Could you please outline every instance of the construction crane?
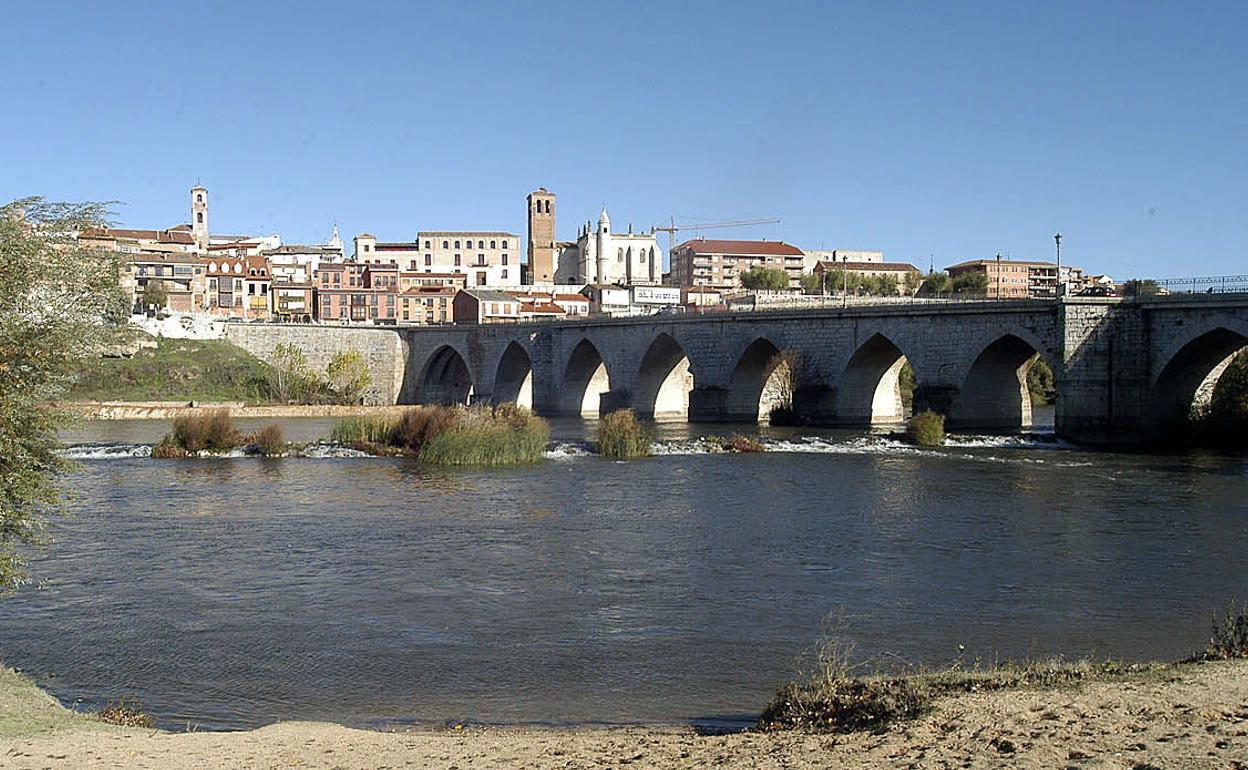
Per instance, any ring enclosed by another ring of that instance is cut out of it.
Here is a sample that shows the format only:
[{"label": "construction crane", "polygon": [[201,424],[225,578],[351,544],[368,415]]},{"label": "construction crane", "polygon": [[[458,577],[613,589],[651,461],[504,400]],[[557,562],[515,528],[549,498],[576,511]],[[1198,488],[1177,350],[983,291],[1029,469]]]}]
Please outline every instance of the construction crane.
[{"label": "construction crane", "polygon": [[668,226],[657,226],[652,229],[657,232],[666,232],[668,236],[668,253],[670,254],[674,248],[675,234],[679,231],[697,231],[709,229],[731,228],[767,224],[779,224],[781,220],[777,219],[756,219],[704,224],[697,224],[677,225],[673,215]]}]

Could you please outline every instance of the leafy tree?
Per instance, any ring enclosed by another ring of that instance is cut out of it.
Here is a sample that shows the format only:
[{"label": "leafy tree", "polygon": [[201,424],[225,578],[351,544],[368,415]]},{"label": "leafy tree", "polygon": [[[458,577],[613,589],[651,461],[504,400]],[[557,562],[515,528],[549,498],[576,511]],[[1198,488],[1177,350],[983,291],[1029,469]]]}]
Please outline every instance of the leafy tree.
[{"label": "leafy tree", "polygon": [[0,591],[11,590],[23,582],[26,574],[22,549],[40,543],[47,515],[58,508],[63,500],[56,479],[70,465],[59,454],[58,430],[70,417],[53,404],[72,382],[75,374],[119,336],[114,321],[128,314],[127,302],[120,288],[116,254],[79,245],[71,233],[107,225],[104,205],[56,203],[30,197],[0,207]]},{"label": "leafy tree", "polygon": [[335,355],[327,367],[326,374],[329,387],[341,403],[351,404],[358,403],[366,390],[372,383],[371,373],[363,356],[357,349],[352,349]]},{"label": "leafy tree", "polygon": [[288,403],[305,401],[315,396],[319,383],[318,378],[308,364],[302,349],[293,344],[279,344],[275,348],[270,360],[271,369],[269,381],[270,393],[275,400]]},{"label": "leafy tree", "polygon": [[1054,375],[1051,369],[1043,359],[1037,356],[1030,365],[1027,372],[1027,379],[1028,389],[1033,403],[1046,404],[1052,403],[1056,396],[1056,389]]},{"label": "leafy tree", "polygon": [[1154,279],[1132,279],[1123,283],[1121,287],[1121,294],[1128,297],[1149,296],[1154,296],[1161,293],[1161,288]]},{"label": "leafy tree", "polygon": [[967,272],[953,279],[950,284],[950,289],[954,294],[971,295],[986,295],[988,285],[988,278],[986,272]]},{"label": "leafy tree", "polygon": [[790,280],[787,272],[782,269],[757,267],[752,268],[741,275],[741,282],[744,287],[751,290],[769,290],[778,291],[790,288]]},{"label": "leafy tree", "polygon": [[803,275],[801,279],[801,286],[805,294],[822,294],[824,289],[823,282],[823,273],[809,273]]},{"label": "leafy tree", "polygon": [[141,300],[144,311],[154,306],[157,310],[165,308],[168,300],[168,289],[165,281],[161,280],[150,280],[144,287],[141,296]]},{"label": "leafy tree", "polygon": [[951,293],[951,280],[946,272],[930,271],[927,275],[922,278],[918,293],[922,296],[935,296]]}]

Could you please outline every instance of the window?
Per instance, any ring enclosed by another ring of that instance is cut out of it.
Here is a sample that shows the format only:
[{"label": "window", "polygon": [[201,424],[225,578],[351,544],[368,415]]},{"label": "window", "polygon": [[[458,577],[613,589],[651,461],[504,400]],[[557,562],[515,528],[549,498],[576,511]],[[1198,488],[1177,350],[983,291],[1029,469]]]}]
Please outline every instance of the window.
[{"label": "window", "polygon": [[505,268],[501,270],[501,278],[505,281],[508,277],[508,272]]},{"label": "window", "polygon": [[430,242],[429,240],[425,240],[424,245],[425,249],[430,249],[431,247]]},{"label": "window", "polygon": [[508,243],[505,239],[503,242],[502,240],[502,249],[508,249]]},{"label": "window", "polygon": [[478,243],[478,249],[482,249],[486,246],[483,240],[479,240]]},{"label": "window", "polygon": [[495,250],[496,246],[496,241],[492,240],[490,242],[490,248]]},{"label": "window", "polygon": [[456,240],[454,244],[455,248],[458,249],[462,246],[461,245],[460,241]]},{"label": "window", "polygon": [[457,253],[457,254],[454,255],[454,265],[456,266],[460,266],[461,264],[461,255]]},{"label": "window", "polygon": [[508,265],[508,255],[505,253],[501,255],[501,264],[504,265]]},{"label": "window", "polygon": [[431,254],[426,253],[424,257],[424,264],[429,267],[432,263],[432,259]]},{"label": "window", "polygon": [[201,193],[197,193],[196,196],[196,202],[198,203],[202,203],[203,201],[203,197]]},{"label": "window", "polygon": [[370,252],[372,247],[368,244],[364,244],[363,248],[364,252]]},{"label": "window", "polygon": [[203,212],[197,212],[197,223],[201,224],[205,221],[204,220]]},{"label": "window", "polygon": [[442,243],[442,247],[443,249],[447,249],[449,248],[448,241],[444,240]]}]

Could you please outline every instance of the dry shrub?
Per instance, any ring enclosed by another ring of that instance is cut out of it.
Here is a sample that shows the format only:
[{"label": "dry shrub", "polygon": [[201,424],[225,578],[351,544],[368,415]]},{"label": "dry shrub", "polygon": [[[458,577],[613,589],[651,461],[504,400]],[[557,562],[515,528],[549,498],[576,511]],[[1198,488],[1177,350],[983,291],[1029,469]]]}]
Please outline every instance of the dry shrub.
[{"label": "dry shrub", "polygon": [[242,445],[244,438],[234,425],[228,409],[214,409],[202,412],[183,415],[175,418],[172,433],[166,440],[192,454],[204,451],[221,452],[232,450]]},{"label": "dry shrub", "polygon": [[756,438],[738,433],[734,433],[723,442],[723,447],[728,451],[738,453],[762,453],[767,451],[766,445]]},{"label": "dry shrub", "polygon": [[1224,617],[1213,619],[1211,639],[1205,650],[1197,658],[1208,660],[1227,660],[1248,658],[1248,602],[1244,602],[1238,607],[1232,605],[1227,611]]},{"label": "dry shrub", "polygon": [[424,444],[434,437],[458,426],[465,418],[467,410],[462,407],[444,406],[427,406],[405,411],[399,419],[395,432],[393,443],[408,452],[415,454],[419,453]]},{"label": "dry shrub", "polygon": [[251,443],[259,454],[266,456],[275,456],[283,454],[287,451],[288,446],[284,438],[284,432],[279,424],[270,424],[260,430],[251,437]]},{"label": "dry shrub", "polygon": [[162,441],[154,446],[151,453],[151,457],[159,459],[180,459],[185,458],[189,455],[185,449],[173,443],[170,437],[166,436]]},{"label": "dry shrub", "polygon": [[927,447],[935,447],[942,446],[945,441],[944,415],[928,410],[912,416],[907,424],[907,435],[916,445]]},{"label": "dry shrub", "polygon": [[136,700],[129,704],[124,696],[119,701],[111,702],[97,714],[100,721],[110,724],[126,727],[147,728],[152,728],[154,724],[153,718],[143,712],[141,704]]}]

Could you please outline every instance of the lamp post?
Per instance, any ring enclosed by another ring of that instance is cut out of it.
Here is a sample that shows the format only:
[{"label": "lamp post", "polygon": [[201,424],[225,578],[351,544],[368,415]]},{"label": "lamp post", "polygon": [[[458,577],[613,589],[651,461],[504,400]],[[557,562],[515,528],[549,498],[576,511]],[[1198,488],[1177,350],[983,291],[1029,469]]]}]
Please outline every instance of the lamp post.
[{"label": "lamp post", "polygon": [[843,307],[847,307],[848,295],[848,272],[847,267],[848,259],[848,255],[842,256],[843,288]]},{"label": "lamp post", "polygon": [[1055,290],[1055,297],[1060,297],[1063,293],[1063,283],[1061,273],[1061,243],[1062,235],[1057,232],[1054,236],[1056,251],[1057,279],[1057,284]]},{"label": "lamp post", "polygon": [[995,291],[997,301],[1001,300],[1001,262],[1002,256],[999,251],[996,255]]}]

